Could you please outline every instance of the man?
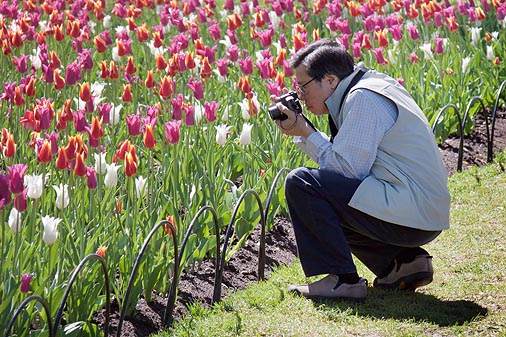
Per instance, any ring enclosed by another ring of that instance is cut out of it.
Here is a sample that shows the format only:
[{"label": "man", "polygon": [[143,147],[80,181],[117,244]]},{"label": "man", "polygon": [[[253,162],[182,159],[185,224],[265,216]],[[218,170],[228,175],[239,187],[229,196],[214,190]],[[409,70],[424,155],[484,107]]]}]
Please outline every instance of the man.
[{"label": "man", "polygon": [[450,196],[447,187],[447,174],[428,121],[419,107],[402,86],[390,77],[354,64],[353,59],[340,43],[328,39],[320,39],[299,50],[291,60],[291,66],[295,69],[297,93],[309,111],[318,116],[328,114],[332,139],[319,132],[302,116],[277,103],[278,110],[287,115],[287,120],[277,120],[276,124],[284,134],[294,136],[294,142],[318,164],[319,168],[300,167],[288,173],[285,184],[285,193],[297,243],[299,258],[306,276],[327,275],[312,284],[291,286],[290,291],[312,299],[338,298],[365,299],[367,291],[367,282],[358,276],[352,254],[375,274],[374,287],[389,289],[401,289],[414,290],[433,281],[432,257],[421,246],[435,239],[443,229],[449,229]]}]

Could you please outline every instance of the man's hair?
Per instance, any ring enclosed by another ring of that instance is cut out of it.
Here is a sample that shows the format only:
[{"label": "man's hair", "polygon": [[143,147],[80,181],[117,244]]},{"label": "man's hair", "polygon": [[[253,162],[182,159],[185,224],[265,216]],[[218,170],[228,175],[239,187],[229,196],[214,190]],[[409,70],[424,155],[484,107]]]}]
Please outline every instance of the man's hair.
[{"label": "man's hair", "polygon": [[343,45],[335,40],[327,39],[319,39],[307,45],[295,53],[295,54],[290,61],[290,66],[296,68],[302,64],[305,68],[309,76],[319,81],[327,74],[334,74],[341,80],[352,73],[354,69],[354,62],[352,56],[348,53]]}]

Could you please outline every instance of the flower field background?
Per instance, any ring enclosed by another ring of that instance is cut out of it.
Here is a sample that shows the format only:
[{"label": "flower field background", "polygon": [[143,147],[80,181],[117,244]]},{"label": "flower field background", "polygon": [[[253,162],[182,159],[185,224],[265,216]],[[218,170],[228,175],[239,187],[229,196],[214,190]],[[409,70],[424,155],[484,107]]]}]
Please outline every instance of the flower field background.
[{"label": "flower field background", "polygon": [[[493,108],[506,75],[506,3],[500,0],[464,1],[272,1],[147,1],[1,1],[0,6],[0,86],[1,161],[0,168],[0,283],[0,331],[4,331],[15,309],[31,294],[47,299],[52,318],[56,315],[75,267],[89,254],[96,253],[106,265],[113,298],[122,303],[139,250],[155,225],[167,218],[167,229],[155,232],[151,243],[147,246],[124,311],[131,312],[141,293],[148,302],[154,289],[166,294],[175,277],[166,271],[174,269],[175,254],[171,226],[175,226],[175,240],[180,243],[195,215],[205,206],[215,209],[220,230],[225,230],[240,196],[253,189],[266,206],[270,189],[280,169],[310,164],[293,146],[290,139],[281,135],[266,113],[272,95],[279,95],[284,88],[292,89],[295,79],[288,63],[291,54],[309,42],[322,37],[338,38],[359,62],[395,77],[405,86],[426,113],[440,142],[459,128],[456,112],[470,111],[465,130],[472,130],[472,116],[480,107],[468,105],[477,96],[488,110]],[[86,321],[106,303],[103,271],[92,264],[80,275],[66,303],[65,322]],[[217,249],[212,212],[200,218],[182,256],[181,268],[189,268]],[[253,197],[245,198],[234,224],[234,245],[224,257],[228,259],[263,217]],[[15,322],[13,329],[19,336],[48,330],[40,305],[30,306]],[[283,191],[279,185],[271,201],[267,227],[277,211],[283,211]],[[447,103],[456,107],[439,119],[438,114]]]}]

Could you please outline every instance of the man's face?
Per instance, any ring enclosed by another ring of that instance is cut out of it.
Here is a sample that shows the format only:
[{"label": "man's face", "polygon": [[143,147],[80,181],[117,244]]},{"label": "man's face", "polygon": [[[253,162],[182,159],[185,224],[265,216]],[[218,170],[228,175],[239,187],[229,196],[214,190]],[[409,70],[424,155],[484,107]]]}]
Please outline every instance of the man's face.
[{"label": "man's face", "polygon": [[297,81],[297,90],[300,100],[304,101],[307,109],[312,113],[316,115],[321,115],[328,114],[329,112],[325,104],[326,99],[333,93],[339,80],[335,75],[327,75],[320,81],[314,79],[307,74],[305,66],[301,65],[295,69],[295,73]]}]

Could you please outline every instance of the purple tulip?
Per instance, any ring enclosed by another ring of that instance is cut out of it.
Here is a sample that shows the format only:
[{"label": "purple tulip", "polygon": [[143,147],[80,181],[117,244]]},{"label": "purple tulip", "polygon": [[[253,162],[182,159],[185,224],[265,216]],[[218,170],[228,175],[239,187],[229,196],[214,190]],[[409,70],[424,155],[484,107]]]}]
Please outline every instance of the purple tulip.
[{"label": "purple tulip", "polygon": [[15,165],[8,167],[7,168],[9,172],[9,189],[11,193],[16,195],[22,193],[24,188],[24,176],[26,171],[28,167],[28,165],[24,164],[15,164]]},{"label": "purple tulip", "polygon": [[33,276],[29,274],[22,274],[22,278],[20,287],[20,291],[23,293],[27,293],[30,289],[30,283],[32,279]]}]

